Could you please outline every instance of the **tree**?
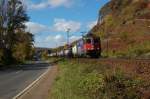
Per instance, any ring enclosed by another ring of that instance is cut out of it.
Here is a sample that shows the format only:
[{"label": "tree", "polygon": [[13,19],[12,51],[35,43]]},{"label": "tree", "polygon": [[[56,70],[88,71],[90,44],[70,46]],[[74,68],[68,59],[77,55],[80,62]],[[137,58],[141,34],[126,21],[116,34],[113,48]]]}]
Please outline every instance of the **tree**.
[{"label": "tree", "polygon": [[0,46],[3,51],[3,55],[2,59],[5,65],[6,64],[10,64],[14,62],[13,52],[12,50],[13,48],[16,44],[17,43],[16,36],[18,32],[18,30],[22,30],[22,32],[25,28],[25,24],[23,23],[29,20],[29,18],[26,13],[25,8],[23,4],[20,0],[1,0],[0,3]]},{"label": "tree", "polygon": [[19,31],[16,37],[19,39],[17,39],[18,41],[15,45],[13,49],[13,57],[16,57],[14,58],[22,62],[23,61],[31,59],[33,55],[33,43],[31,42],[35,41],[33,39],[33,35],[32,34],[27,32],[28,33],[24,32],[20,31],[20,33]]},{"label": "tree", "polygon": [[41,56],[43,60],[47,60],[48,58],[48,53],[46,49],[44,52],[43,50]]}]

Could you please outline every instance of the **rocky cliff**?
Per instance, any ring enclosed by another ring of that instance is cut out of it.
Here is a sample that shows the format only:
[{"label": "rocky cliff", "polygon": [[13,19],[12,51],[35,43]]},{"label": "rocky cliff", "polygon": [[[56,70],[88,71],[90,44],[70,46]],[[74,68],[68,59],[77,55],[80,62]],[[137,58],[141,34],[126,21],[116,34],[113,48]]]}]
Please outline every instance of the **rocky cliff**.
[{"label": "rocky cliff", "polygon": [[91,30],[91,32],[101,37],[102,40],[103,56],[116,57],[140,57],[149,58],[150,56],[150,0],[112,0],[106,4],[100,9],[99,14],[98,24]]}]

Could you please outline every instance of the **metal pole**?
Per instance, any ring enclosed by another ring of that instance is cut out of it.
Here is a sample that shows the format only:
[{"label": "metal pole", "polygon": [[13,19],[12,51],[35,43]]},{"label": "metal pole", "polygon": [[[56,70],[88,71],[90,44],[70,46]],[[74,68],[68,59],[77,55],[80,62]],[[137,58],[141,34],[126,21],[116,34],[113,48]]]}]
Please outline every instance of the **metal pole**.
[{"label": "metal pole", "polygon": [[[67,47],[69,51],[69,38],[71,36],[69,34],[71,29],[69,27],[67,30]],[[69,58],[69,52],[68,53],[67,58]]]},{"label": "metal pole", "polygon": [[67,44],[69,47],[69,34],[71,29],[69,27],[67,30]]}]

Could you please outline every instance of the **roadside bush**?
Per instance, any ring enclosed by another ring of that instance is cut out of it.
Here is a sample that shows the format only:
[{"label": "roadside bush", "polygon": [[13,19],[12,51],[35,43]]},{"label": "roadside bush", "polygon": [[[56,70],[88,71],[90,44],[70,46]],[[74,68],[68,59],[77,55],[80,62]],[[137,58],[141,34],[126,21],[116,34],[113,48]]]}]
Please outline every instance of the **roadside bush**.
[{"label": "roadside bush", "polygon": [[81,81],[78,86],[80,90],[81,94],[83,94],[90,97],[90,99],[100,99],[102,94],[102,92],[104,88],[104,80],[103,75],[96,73],[92,72],[94,73],[90,73],[83,77]]},{"label": "roadside bush", "polygon": [[136,79],[136,78],[123,74],[125,73],[118,71],[114,73],[110,73],[106,75],[104,75],[105,86],[104,89],[104,95],[102,99],[141,99],[141,95],[139,91],[139,88],[142,83],[140,79]]},{"label": "roadside bush", "polygon": [[43,51],[41,55],[43,61],[44,60],[48,60],[49,57],[48,56],[47,57],[48,53],[47,51]]}]

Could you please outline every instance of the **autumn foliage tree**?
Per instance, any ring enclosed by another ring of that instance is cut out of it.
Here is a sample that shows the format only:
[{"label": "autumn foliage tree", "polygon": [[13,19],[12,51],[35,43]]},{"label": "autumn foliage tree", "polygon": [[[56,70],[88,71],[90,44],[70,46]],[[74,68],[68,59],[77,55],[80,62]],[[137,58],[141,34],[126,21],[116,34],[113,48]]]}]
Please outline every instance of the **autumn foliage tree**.
[{"label": "autumn foliage tree", "polygon": [[33,47],[32,41],[33,43],[33,35],[32,34],[27,32],[28,33],[21,31],[19,32],[18,32],[17,36],[18,40],[17,38],[18,41],[13,48],[13,57],[18,60],[22,62],[23,61],[31,59],[33,54],[33,49],[32,45]]},{"label": "autumn foliage tree", "polygon": [[[26,11],[24,5],[21,1],[22,0],[1,0],[0,3],[0,42],[1,54],[0,58],[2,63],[5,64],[12,64],[18,60],[19,58],[19,61],[26,58],[30,52],[33,44],[32,45],[33,39],[33,35],[29,34],[31,33],[26,33],[25,30],[26,27],[24,23],[28,21],[29,19],[29,18],[26,13]],[[24,55],[21,54],[24,53]]]}]

